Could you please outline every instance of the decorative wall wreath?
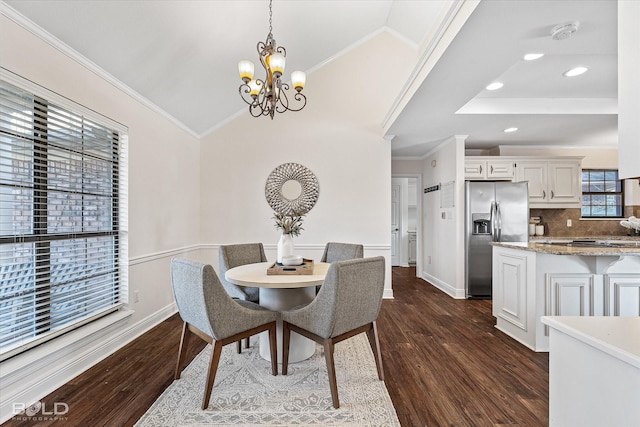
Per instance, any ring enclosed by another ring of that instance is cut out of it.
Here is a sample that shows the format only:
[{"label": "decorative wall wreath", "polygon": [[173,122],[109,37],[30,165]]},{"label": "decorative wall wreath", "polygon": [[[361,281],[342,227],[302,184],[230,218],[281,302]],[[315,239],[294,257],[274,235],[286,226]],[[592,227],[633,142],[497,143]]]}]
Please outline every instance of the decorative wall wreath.
[{"label": "decorative wall wreath", "polygon": [[304,215],[313,208],[317,201],[319,196],[319,184],[317,178],[309,169],[302,165],[295,163],[285,163],[275,168],[268,177],[265,186],[265,195],[268,203],[275,212],[287,215]]}]

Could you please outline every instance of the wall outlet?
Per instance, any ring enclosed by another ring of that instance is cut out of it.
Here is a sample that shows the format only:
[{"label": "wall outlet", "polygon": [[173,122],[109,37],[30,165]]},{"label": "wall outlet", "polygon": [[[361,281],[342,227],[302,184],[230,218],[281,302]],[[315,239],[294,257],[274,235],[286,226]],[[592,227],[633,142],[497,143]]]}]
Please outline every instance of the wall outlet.
[{"label": "wall outlet", "polygon": [[567,227],[572,227],[572,221],[571,219],[567,219]]},{"label": "wall outlet", "polygon": [[441,212],[441,217],[442,219],[446,219],[446,212],[442,211],[444,212]]},{"label": "wall outlet", "polygon": [[134,292],[134,303],[138,303],[139,301],[139,291],[137,290],[135,291]]}]

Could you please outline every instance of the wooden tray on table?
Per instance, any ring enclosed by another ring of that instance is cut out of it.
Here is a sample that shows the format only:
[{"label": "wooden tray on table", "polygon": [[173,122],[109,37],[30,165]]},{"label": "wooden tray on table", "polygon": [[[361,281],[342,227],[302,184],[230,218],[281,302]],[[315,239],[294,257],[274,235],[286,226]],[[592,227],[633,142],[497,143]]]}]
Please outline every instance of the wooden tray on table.
[{"label": "wooden tray on table", "polygon": [[267,275],[309,275],[313,274],[314,265],[314,261],[310,259],[303,258],[303,262],[301,265],[293,266],[287,266],[282,264],[276,263],[267,268]]}]

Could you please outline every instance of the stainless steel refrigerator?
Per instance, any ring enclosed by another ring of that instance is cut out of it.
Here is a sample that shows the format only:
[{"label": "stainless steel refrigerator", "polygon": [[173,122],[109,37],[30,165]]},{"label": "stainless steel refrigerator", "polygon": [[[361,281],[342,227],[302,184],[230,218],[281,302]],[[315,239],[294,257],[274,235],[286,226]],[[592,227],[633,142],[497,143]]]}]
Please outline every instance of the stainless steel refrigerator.
[{"label": "stainless steel refrigerator", "polygon": [[529,209],[528,202],[528,189],[527,182],[516,182],[467,181],[465,198],[466,206],[465,224],[466,244],[465,250],[466,262],[466,298],[491,298],[492,290],[492,242],[528,242]]}]

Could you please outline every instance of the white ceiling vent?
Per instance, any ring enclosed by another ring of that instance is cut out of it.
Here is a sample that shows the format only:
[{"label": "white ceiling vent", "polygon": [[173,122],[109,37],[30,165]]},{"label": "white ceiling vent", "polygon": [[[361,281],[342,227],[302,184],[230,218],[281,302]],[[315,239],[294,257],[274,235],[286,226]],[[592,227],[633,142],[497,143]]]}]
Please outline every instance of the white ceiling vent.
[{"label": "white ceiling vent", "polygon": [[563,40],[571,37],[578,30],[579,22],[571,22],[569,23],[559,24],[552,28],[551,35],[553,40]]}]

